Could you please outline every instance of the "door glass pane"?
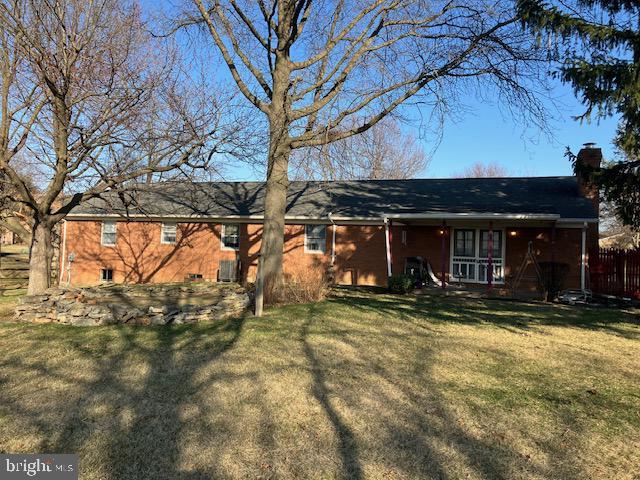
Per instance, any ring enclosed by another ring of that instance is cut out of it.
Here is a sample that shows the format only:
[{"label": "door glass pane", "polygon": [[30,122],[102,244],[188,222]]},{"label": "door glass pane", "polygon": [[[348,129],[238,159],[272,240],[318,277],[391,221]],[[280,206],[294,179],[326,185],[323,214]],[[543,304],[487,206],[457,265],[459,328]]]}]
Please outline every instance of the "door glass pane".
[{"label": "door glass pane", "polygon": [[475,263],[464,263],[454,262],[453,267],[453,275],[456,279],[467,280],[475,280]]},{"label": "door glass pane", "polygon": [[[502,258],[502,231],[494,230],[493,233],[493,241],[492,258]],[[482,230],[480,233],[480,241],[479,256],[482,258],[487,258],[488,256],[489,230]]]},{"label": "door glass pane", "polygon": [[479,276],[478,280],[481,282],[486,282],[487,280],[487,265],[485,264],[480,264],[478,265],[479,269]]},{"label": "door glass pane", "polygon": [[475,256],[475,230],[455,230],[454,256],[473,257]]}]

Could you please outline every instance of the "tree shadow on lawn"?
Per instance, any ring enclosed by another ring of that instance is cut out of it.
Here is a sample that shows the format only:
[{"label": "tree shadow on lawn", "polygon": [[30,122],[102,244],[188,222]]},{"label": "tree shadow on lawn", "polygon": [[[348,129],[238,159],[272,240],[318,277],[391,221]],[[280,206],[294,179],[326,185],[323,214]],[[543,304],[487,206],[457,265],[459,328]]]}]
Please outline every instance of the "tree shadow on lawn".
[{"label": "tree shadow on lawn", "polygon": [[[92,478],[120,480],[125,479],[197,479],[224,478],[224,472],[214,471],[219,459],[209,458],[203,464],[208,465],[206,472],[193,467],[187,471],[179,468],[180,438],[184,425],[181,409],[187,404],[194,404],[195,393],[206,386],[194,377],[200,367],[215,362],[237,342],[242,333],[244,318],[237,318],[210,324],[156,327],[135,327],[127,326],[93,327],[42,326],[33,334],[46,336],[46,329],[55,329],[56,336],[71,351],[73,356],[91,363],[90,369],[97,374],[80,379],[64,376],[63,369],[48,367],[46,360],[20,362],[19,357],[0,360],[0,369],[19,369],[26,378],[35,375],[50,382],[67,384],[59,391],[52,391],[46,400],[38,399],[37,403],[26,405],[0,392],[0,403],[5,414],[26,424],[45,437],[38,446],[38,452],[80,453],[80,477],[91,474]],[[65,402],[65,390],[73,400]],[[9,379],[0,377],[0,386]],[[135,371],[146,366],[147,372]]]},{"label": "tree shadow on lawn", "polygon": [[[215,361],[235,344],[241,334],[242,320],[238,319],[220,324],[198,333],[182,328],[154,328],[158,343],[151,348],[138,348],[138,353],[147,357],[146,363],[150,370],[143,388],[131,391],[128,384],[120,382],[109,373],[105,375],[109,388],[120,388],[120,398],[125,398],[132,420],[109,434],[105,449],[114,455],[109,455],[106,470],[112,479],[127,478],[162,478],[207,479],[211,477],[211,472],[190,471],[186,472],[178,469],[181,450],[180,436],[182,428],[181,407],[192,401],[200,386],[192,376],[201,366]],[[187,352],[184,362],[176,358],[175,345],[179,340],[181,349]],[[212,335],[218,337],[207,345],[203,344],[203,335]],[[115,366],[114,371],[121,371],[127,368],[123,364]],[[105,370],[112,371],[112,365],[105,365]],[[217,464],[216,460],[212,459],[212,465]],[[191,338],[185,339],[185,334]]]},{"label": "tree shadow on lawn", "polygon": [[526,331],[536,326],[553,326],[570,327],[606,331],[630,339],[640,339],[640,329],[626,328],[632,326],[640,327],[640,315],[622,310],[577,306],[558,305],[499,299],[479,299],[433,296],[403,296],[380,294],[361,294],[359,295],[337,295],[331,298],[330,302],[363,311],[408,319],[422,317],[425,321],[433,323],[491,324],[515,333]]},{"label": "tree shadow on lawn", "polygon": [[302,325],[300,338],[303,345],[303,351],[307,361],[312,378],[312,393],[317,402],[321,405],[334,430],[339,442],[338,451],[340,458],[344,477],[356,480],[363,479],[363,474],[358,452],[359,448],[353,432],[343,419],[338,411],[333,405],[330,398],[332,393],[327,385],[326,374],[317,355],[309,339],[309,330],[314,318],[313,307],[311,305],[308,317]]},{"label": "tree shadow on lawn", "polygon": [[[34,356],[23,350],[0,358],[0,419],[9,418],[41,438],[37,451],[79,453],[81,475],[108,480],[182,479],[191,480],[239,477],[309,477],[315,466],[327,476],[358,479],[368,477],[459,478],[469,473],[481,478],[504,479],[524,474],[552,478],[578,478],[579,465],[568,447],[551,445],[546,448],[556,470],[535,460],[523,460],[521,452],[507,440],[478,433],[459,412],[460,405],[476,405],[476,397],[465,391],[453,406],[437,372],[437,357],[447,347],[437,343],[428,322],[416,317],[416,305],[406,298],[384,296],[346,299],[335,298],[319,304],[286,307],[262,319],[235,319],[200,325],[164,327],[114,327],[16,326],[27,342],[34,337]],[[286,437],[292,452],[275,446],[283,429],[277,417],[288,413],[284,389],[301,388],[294,400],[321,407],[322,419],[313,417],[313,409],[304,410],[310,417],[297,419],[293,424],[304,426]],[[251,383],[249,418],[221,400],[224,394],[242,393],[243,381]],[[436,323],[457,321],[444,313],[434,315],[433,310],[451,308],[452,302],[441,304],[424,299],[418,302],[418,312]],[[352,308],[404,321],[386,330],[378,323],[354,318]],[[473,323],[496,320],[484,307],[460,307],[465,322]],[[570,428],[579,437],[579,426],[574,425],[569,407],[560,405],[553,411],[559,430]],[[33,402],[18,384],[24,380],[30,389],[41,383],[52,391],[38,393]],[[225,442],[234,432],[244,443],[237,452]],[[295,383],[281,383],[280,368],[288,374],[301,372]],[[235,353],[242,364],[238,370],[223,365]],[[46,358],[48,335],[55,337],[56,349]],[[75,359],[88,370],[75,372],[68,364]],[[325,425],[336,442],[322,442]],[[276,405],[260,400],[267,389]],[[491,414],[483,417],[481,404],[477,420],[492,421]],[[20,378],[18,383],[7,377],[6,371]],[[274,356],[275,360],[259,358],[264,353]],[[230,464],[238,469],[231,473],[224,469]],[[498,362],[498,352],[487,351]],[[320,440],[314,441],[313,432],[319,432]],[[320,447],[332,450],[312,453]],[[475,308],[483,310],[480,321]],[[260,471],[260,460],[267,466]]]},{"label": "tree shadow on lawn", "polygon": [[[543,459],[530,459],[504,438],[497,438],[486,432],[479,433],[477,423],[473,429],[448,401],[434,368],[439,349],[433,346],[433,332],[423,330],[413,322],[405,335],[377,338],[378,345],[372,346],[372,335],[364,332],[333,329],[322,320],[326,313],[326,306],[309,305],[307,317],[301,328],[301,342],[313,378],[312,393],[323,409],[338,439],[343,478],[364,479],[365,464],[384,464],[389,476],[405,475],[409,478],[452,479],[466,477],[470,474],[475,478],[502,479],[531,476],[546,478],[580,479],[584,476],[572,450],[552,443],[538,444],[547,454],[552,464],[545,464]],[[560,431],[570,429],[580,438],[582,432],[567,409],[559,408],[554,422]],[[416,368],[421,372],[413,378],[397,367],[397,360],[387,357],[388,352],[406,351],[408,368]],[[358,351],[358,358],[348,360],[340,354],[342,350]],[[412,336],[418,351],[407,351],[407,336]],[[478,414],[478,423],[493,420]],[[474,398],[465,398],[460,402],[474,405]],[[416,359],[414,355],[418,357],[416,366],[409,364]],[[526,430],[511,435],[527,434]],[[322,344],[330,338],[331,344]]]}]

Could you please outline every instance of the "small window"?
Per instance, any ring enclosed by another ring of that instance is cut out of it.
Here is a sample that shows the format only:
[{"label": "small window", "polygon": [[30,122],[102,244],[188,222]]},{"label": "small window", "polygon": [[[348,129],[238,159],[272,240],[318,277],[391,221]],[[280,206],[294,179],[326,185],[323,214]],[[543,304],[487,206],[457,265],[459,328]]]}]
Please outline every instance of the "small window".
[{"label": "small window", "polygon": [[116,221],[106,221],[102,223],[102,229],[101,244],[105,246],[116,246]]},{"label": "small window", "polygon": [[193,281],[195,280],[199,280],[203,279],[203,275],[201,274],[191,273],[189,274],[188,275],[188,279]]},{"label": "small window", "polygon": [[113,280],[113,270],[111,269],[102,269],[101,272],[101,281],[106,282],[112,282]]},{"label": "small window", "polygon": [[222,248],[235,250],[239,249],[239,224],[222,224],[221,241]]},{"label": "small window", "polygon": [[326,225],[305,225],[305,252],[314,253],[325,253],[326,249]]},{"label": "small window", "polygon": [[161,234],[161,244],[176,244],[177,228],[177,223],[162,223]]}]

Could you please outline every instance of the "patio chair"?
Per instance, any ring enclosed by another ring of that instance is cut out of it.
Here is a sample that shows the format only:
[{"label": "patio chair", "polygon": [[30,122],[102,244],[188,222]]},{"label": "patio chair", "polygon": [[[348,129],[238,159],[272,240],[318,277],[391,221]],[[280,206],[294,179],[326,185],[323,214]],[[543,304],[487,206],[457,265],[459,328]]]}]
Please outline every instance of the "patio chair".
[{"label": "patio chair", "polygon": [[419,256],[415,257],[409,257],[405,258],[405,266],[404,273],[414,278],[416,288],[422,288],[427,282],[427,271],[425,267],[425,263],[423,258]]}]

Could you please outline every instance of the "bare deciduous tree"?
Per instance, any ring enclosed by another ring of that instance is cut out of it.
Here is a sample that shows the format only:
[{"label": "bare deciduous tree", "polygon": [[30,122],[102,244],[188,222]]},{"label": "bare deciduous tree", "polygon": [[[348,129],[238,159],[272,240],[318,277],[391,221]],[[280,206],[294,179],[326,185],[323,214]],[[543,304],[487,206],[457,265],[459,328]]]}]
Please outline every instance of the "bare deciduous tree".
[{"label": "bare deciduous tree", "polygon": [[453,175],[454,178],[480,178],[503,177],[510,176],[507,168],[497,163],[488,163],[476,162],[462,171]]},{"label": "bare deciduous tree", "polygon": [[[176,28],[192,25],[204,26],[239,90],[253,106],[266,116],[269,132],[264,223],[257,287],[263,283],[266,296],[277,291],[282,279],[284,221],[290,155],[294,149],[315,147],[363,133],[410,99],[418,101],[426,108],[444,111],[463,94],[482,96],[490,86],[500,89],[499,97],[510,107],[521,106],[534,120],[542,118],[539,105],[526,86],[534,73],[538,53],[529,36],[522,32],[511,3],[500,0],[339,0],[328,2],[307,0],[190,0],[196,11],[185,11]],[[256,311],[260,313],[262,297],[258,288]]]},{"label": "bare deciduous tree", "polygon": [[[50,284],[52,251],[51,238],[53,228],[77,204],[110,190],[122,188],[147,176],[204,167],[214,154],[220,151],[232,134],[221,123],[219,99],[225,97],[219,90],[191,87],[187,76],[177,68],[168,43],[152,37],[142,20],[139,9],[123,0],[0,0],[0,115],[0,173],[12,184],[11,200],[27,207],[32,230],[28,294],[40,293]],[[38,192],[19,174],[24,164],[37,173],[34,182]]]},{"label": "bare deciduous tree", "polygon": [[[20,239],[28,243],[30,242],[31,234],[30,216],[27,211],[27,208],[22,204],[13,200],[16,195],[16,191],[12,182],[4,175],[0,172],[0,228],[6,231],[12,232],[20,237]],[[34,193],[37,190],[33,182],[32,177],[24,172],[18,172],[22,179]]]},{"label": "bare deciduous tree", "polygon": [[426,169],[428,162],[427,155],[414,136],[403,132],[397,122],[388,117],[364,133],[325,145],[294,151],[291,160],[294,178],[332,180],[371,179],[375,180],[386,179],[402,179],[411,178]]},{"label": "bare deciduous tree", "polygon": [[617,248],[627,250],[640,248],[640,232],[634,229],[630,226],[624,224],[616,214],[616,206],[609,202],[601,202],[600,207],[600,240],[601,246],[608,248]]}]

